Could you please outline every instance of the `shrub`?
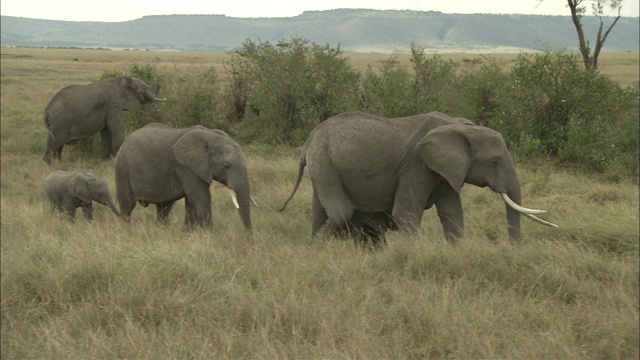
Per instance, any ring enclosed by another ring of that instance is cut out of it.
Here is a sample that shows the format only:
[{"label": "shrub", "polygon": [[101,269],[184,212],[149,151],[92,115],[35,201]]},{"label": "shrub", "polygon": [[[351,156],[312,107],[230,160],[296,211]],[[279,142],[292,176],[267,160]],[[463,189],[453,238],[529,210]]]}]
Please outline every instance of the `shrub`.
[{"label": "shrub", "polygon": [[445,98],[450,98],[455,96],[451,90],[455,82],[457,66],[451,60],[446,61],[440,56],[436,54],[428,59],[424,53],[424,49],[419,47],[412,43],[411,46],[411,59],[413,74],[411,88],[413,104],[412,114],[424,113],[436,110],[447,113],[450,113],[452,109],[445,107]]},{"label": "shrub", "polygon": [[235,122],[248,121],[243,127],[252,137],[262,135],[260,139],[269,142],[283,143],[303,141],[308,131],[321,121],[338,113],[352,109],[355,102],[354,91],[357,87],[358,73],[351,68],[339,48],[318,45],[299,38],[293,38],[289,41],[281,41],[277,43],[245,41],[243,48],[232,53],[231,61],[227,66],[228,76],[230,80],[230,86],[225,93],[227,118]]},{"label": "shrub", "polygon": [[388,117],[398,117],[407,116],[434,111],[451,112],[446,100],[454,91],[456,65],[450,61],[446,61],[437,55],[427,59],[423,49],[412,43],[411,48],[412,55],[411,59],[412,67],[408,69],[399,64],[397,54],[393,54],[376,70],[369,67],[363,76],[360,91],[359,109],[365,111]]},{"label": "shrub", "polygon": [[390,58],[382,62],[377,71],[369,66],[362,78],[360,89],[359,102],[359,110],[376,114],[387,117],[396,117],[412,115],[414,102],[411,99],[411,75],[407,69],[399,65],[397,58],[397,54],[393,54]]},{"label": "shrub", "polygon": [[[525,152],[527,156],[542,155],[555,157],[562,161],[567,161],[583,165],[586,170],[602,172],[609,168],[620,168],[616,163],[626,158],[623,154],[637,154],[638,148],[637,141],[638,87],[624,89],[600,73],[582,68],[578,55],[564,52],[547,52],[537,54],[521,54],[509,75],[508,84],[497,89],[495,101],[496,106],[495,117],[488,122],[505,136],[505,140]],[[541,146],[541,151],[532,151],[533,144]],[[637,173],[637,160],[630,170]]]},{"label": "shrub", "polygon": [[501,88],[506,87],[508,80],[507,76],[503,70],[504,64],[499,63],[494,57],[483,56],[472,60],[464,58],[463,62],[467,65],[460,73],[457,77],[452,77],[451,81],[455,87],[455,91],[448,97],[444,99],[445,106],[458,116],[468,118],[478,125],[494,127],[493,121],[500,111],[499,105],[496,101],[497,94]]}]

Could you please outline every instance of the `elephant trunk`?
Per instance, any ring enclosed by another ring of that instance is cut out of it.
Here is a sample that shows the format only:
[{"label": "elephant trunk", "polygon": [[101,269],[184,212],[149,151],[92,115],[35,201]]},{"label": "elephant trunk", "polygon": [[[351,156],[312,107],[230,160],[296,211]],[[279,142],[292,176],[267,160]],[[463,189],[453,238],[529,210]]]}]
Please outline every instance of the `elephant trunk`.
[{"label": "elephant trunk", "polygon": [[235,192],[238,204],[238,209],[240,218],[244,226],[248,231],[252,231],[251,212],[251,201],[250,188],[249,184],[248,179],[245,174],[242,180],[238,180],[230,182],[226,185]]},{"label": "elephant trunk", "polygon": [[120,217],[121,217],[121,213],[119,212],[111,198],[107,198],[105,202],[102,202],[103,205],[107,205],[111,209],[113,213]]},{"label": "elephant trunk", "polygon": [[539,218],[534,214],[542,214],[547,212],[544,210],[532,209],[521,206],[521,197],[520,186],[517,184],[512,186],[505,192],[499,192],[506,205],[507,215],[507,219],[509,227],[509,235],[512,240],[517,241],[520,239],[520,214],[521,214],[534,221],[550,227],[558,228],[558,225]]},{"label": "elephant trunk", "polygon": [[[514,241],[520,241],[520,212],[513,207],[509,205],[509,203],[505,201],[506,210],[506,214],[510,239]],[[521,204],[521,191],[519,183],[516,180],[516,183],[507,189],[506,194],[501,192],[501,196],[503,193],[515,203],[519,205]]]},{"label": "elephant trunk", "polygon": [[159,88],[159,85],[156,81],[149,86],[145,92],[145,102],[163,102],[167,100],[164,98],[158,98],[157,96]]}]

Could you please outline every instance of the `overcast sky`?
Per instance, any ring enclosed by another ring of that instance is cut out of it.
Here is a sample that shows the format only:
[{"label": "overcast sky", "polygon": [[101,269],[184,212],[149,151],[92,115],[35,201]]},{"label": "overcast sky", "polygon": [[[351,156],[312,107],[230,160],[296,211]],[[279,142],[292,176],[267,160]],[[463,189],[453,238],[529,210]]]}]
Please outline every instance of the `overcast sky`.
[{"label": "overcast sky", "polygon": [[[350,8],[359,9],[438,11],[445,13],[484,13],[507,14],[562,15],[570,15],[569,10],[566,6],[566,0],[498,0],[308,0],[154,0],[120,0],[98,1],[76,0],[2,0],[0,3],[2,15],[44,19],[75,21],[126,21],[140,18],[147,15],[196,14],[213,14],[234,17],[290,17],[298,15],[307,10],[324,10]],[[623,0],[622,16],[638,17],[640,0]]]}]

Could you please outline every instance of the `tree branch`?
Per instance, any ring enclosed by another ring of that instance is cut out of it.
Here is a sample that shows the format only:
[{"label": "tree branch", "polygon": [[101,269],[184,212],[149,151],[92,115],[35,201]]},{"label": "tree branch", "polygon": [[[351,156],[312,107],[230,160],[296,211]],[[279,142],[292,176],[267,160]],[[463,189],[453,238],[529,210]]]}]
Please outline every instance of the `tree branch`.
[{"label": "tree branch", "polygon": [[596,48],[595,47],[593,58],[594,60],[592,65],[594,69],[597,68],[597,59],[600,52],[610,32],[616,23],[617,23],[621,16],[620,14],[621,10],[621,6],[618,7],[618,15],[613,22],[609,27],[602,37],[601,36],[603,26],[603,22],[600,16],[600,25],[597,37]]},{"label": "tree branch", "polygon": [[581,22],[580,21],[580,16],[578,15],[577,8],[583,0],[567,0],[567,3],[570,9],[573,22],[576,29],[578,35],[579,45],[579,49],[582,55],[584,64],[586,68],[591,68],[592,66],[589,47],[585,40],[585,38]]}]

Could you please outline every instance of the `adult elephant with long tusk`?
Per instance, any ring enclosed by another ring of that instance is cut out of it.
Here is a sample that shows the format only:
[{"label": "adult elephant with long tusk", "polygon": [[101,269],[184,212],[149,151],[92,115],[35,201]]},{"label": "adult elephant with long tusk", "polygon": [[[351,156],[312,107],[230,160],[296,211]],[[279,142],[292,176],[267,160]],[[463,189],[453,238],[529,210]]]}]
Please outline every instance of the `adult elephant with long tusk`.
[{"label": "adult elephant with long tusk", "polygon": [[60,160],[62,151],[65,144],[71,144],[100,132],[101,138],[101,156],[105,158],[116,155],[124,139],[124,111],[137,111],[141,109],[143,104],[165,100],[156,97],[159,87],[157,81],[148,85],[138,78],[125,76],[117,78],[109,78],[85,85],[71,85],[63,88],[51,99],[44,111],[44,120],[47,130],[46,149],[43,159],[45,163],[50,164],[54,158]]},{"label": "adult elephant with long tusk", "polygon": [[282,210],[295,194],[306,165],[313,185],[312,214],[312,231],[313,235],[341,234],[355,226],[366,226],[365,233],[375,241],[384,241],[384,232],[391,227],[415,234],[420,224],[424,210],[435,205],[447,239],[453,242],[463,235],[464,222],[460,191],[464,183],[490,188],[501,195],[506,202],[508,231],[512,240],[520,239],[520,214],[549,226],[557,226],[535,216],[543,211],[521,207],[521,191],[514,164],[501,135],[495,131],[461,118],[453,118],[438,112],[402,118],[391,119],[360,112],[350,112],[327,119],[313,130],[305,142],[300,159],[297,183],[291,195],[283,205]]}]

